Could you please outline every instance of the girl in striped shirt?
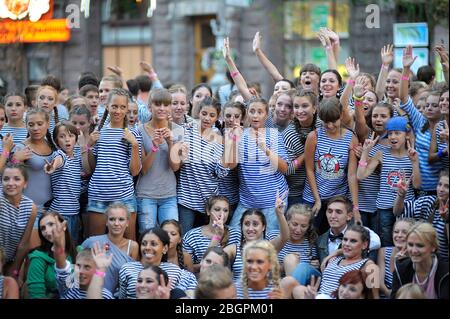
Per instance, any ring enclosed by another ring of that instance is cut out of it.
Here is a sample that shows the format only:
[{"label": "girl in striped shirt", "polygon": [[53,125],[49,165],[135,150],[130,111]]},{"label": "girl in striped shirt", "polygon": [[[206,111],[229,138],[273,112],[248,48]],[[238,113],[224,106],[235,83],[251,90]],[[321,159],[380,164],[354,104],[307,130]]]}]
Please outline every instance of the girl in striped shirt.
[{"label": "girl in striped shirt", "polygon": [[280,286],[280,267],[278,261],[276,250],[270,242],[265,240],[250,241],[244,248],[243,253],[243,271],[240,281],[236,283],[237,297],[239,299],[286,299],[283,289]]},{"label": "girl in striped shirt", "polygon": [[37,107],[45,111],[49,116],[49,129],[51,133],[55,126],[59,121],[58,111],[57,106],[58,93],[57,93],[56,89],[49,85],[45,85],[39,87],[36,94],[37,100]]},{"label": "girl in striped shirt", "polygon": [[[375,171],[379,166],[381,171],[380,176],[380,185],[377,200],[377,207],[379,222],[379,228],[382,246],[392,246],[392,231],[395,221],[395,217],[393,211],[394,202],[399,184],[400,179],[412,179],[413,187],[418,188],[421,184],[421,174],[419,168],[419,161],[417,151],[412,148],[407,138],[409,128],[407,124],[407,120],[403,117],[394,117],[387,122],[386,127],[390,148],[379,149],[374,156],[369,159],[369,153],[379,138],[367,139],[363,146],[363,151],[358,165],[357,176],[359,180],[365,179]],[[406,195],[407,200],[413,199],[414,195],[411,188]]]},{"label": "girl in striped shirt", "polygon": [[5,135],[8,133],[12,134],[15,143],[21,142],[27,138],[28,132],[24,120],[24,115],[26,110],[25,105],[25,96],[20,93],[10,93],[5,96],[5,109],[6,115],[8,119],[8,123],[0,130],[1,135]]},{"label": "girl in striped shirt", "polygon": [[[88,208],[89,214],[89,236],[104,234],[106,221],[105,209],[113,202],[123,202],[131,213],[129,224],[125,237],[135,241],[136,213],[136,202],[134,194],[133,176],[138,175],[141,169],[141,136],[139,132],[133,129],[128,129],[126,123],[126,114],[128,107],[128,92],[123,89],[112,89],[108,96],[107,107],[97,130],[92,133],[87,148],[91,170],[95,169],[90,181],[88,190],[89,196]],[[110,114],[110,126],[103,128],[105,121]],[[94,149],[90,148],[95,144]]]},{"label": "girl in striped shirt", "polygon": [[167,232],[170,238],[170,243],[169,248],[167,253],[168,257],[168,262],[178,265],[182,269],[186,269],[190,271],[190,272],[194,272],[193,268],[193,264],[191,255],[187,252],[183,250],[183,235],[181,225],[178,221],[173,219],[169,219],[161,223],[161,228]]},{"label": "girl in striped shirt", "polygon": [[184,85],[178,84],[173,84],[168,90],[172,96],[171,109],[171,113],[172,121],[178,125],[182,126],[191,125],[195,122],[193,122],[194,119],[188,115],[187,116],[189,106],[187,96],[187,91]]},{"label": "girl in striped shirt", "polygon": [[[79,198],[81,190],[81,171],[82,163],[81,154],[74,153],[74,148],[78,138],[78,132],[77,128],[68,122],[61,122],[56,125],[53,134],[53,139],[59,148],[56,153],[51,163],[48,163],[43,167],[47,174],[50,174],[53,198],[49,209],[60,213],[67,221],[67,226],[70,232],[72,240],[76,245],[78,242],[78,236],[80,229],[79,202]],[[85,165],[87,165],[87,153],[85,156]]]}]

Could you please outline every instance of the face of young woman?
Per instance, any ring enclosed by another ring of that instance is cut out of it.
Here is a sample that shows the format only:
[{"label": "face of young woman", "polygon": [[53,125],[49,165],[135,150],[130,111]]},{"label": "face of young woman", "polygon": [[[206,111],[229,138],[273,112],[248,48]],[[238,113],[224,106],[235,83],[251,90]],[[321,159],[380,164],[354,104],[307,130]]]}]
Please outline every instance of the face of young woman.
[{"label": "face of young woman", "polygon": [[267,275],[271,268],[269,257],[267,252],[261,249],[250,249],[245,257],[246,267],[245,272],[246,270],[249,283],[253,282],[258,283],[263,281],[267,279]]},{"label": "face of young woman", "polygon": [[158,275],[151,269],[145,269],[140,272],[138,276],[136,287],[136,299],[155,299],[156,293],[159,286],[158,279]]},{"label": "face of young woman", "polygon": [[291,120],[292,113],[293,109],[292,105],[292,101],[290,97],[288,95],[282,94],[284,95],[279,96],[276,102],[275,110],[276,118],[279,123],[280,124],[284,124]]},{"label": "face of young woman", "polygon": [[325,98],[333,97],[337,95],[336,94],[339,88],[339,84],[337,76],[333,73],[331,72],[327,72],[322,75],[320,82],[320,90]]},{"label": "face of young woman", "polygon": [[168,117],[171,112],[171,104],[169,103],[166,104],[162,103],[152,103],[151,108],[152,112],[152,116],[154,116],[155,120],[164,121],[162,120],[167,120]]},{"label": "face of young woman", "polygon": [[294,115],[302,125],[308,125],[312,124],[312,123],[316,109],[315,107],[310,101],[307,97],[295,97],[294,100],[293,107]]},{"label": "face of young woman", "polygon": [[371,91],[367,91],[364,95],[363,105],[364,109],[365,116],[368,114],[369,110],[373,108],[377,103],[376,95]]},{"label": "face of young woman", "polygon": [[445,91],[441,96],[439,100],[439,105],[441,114],[446,115],[450,114],[449,113],[449,91]]},{"label": "face of young woman", "polygon": [[364,287],[362,282],[359,282],[355,284],[353,283],[341,284],[339,287],[338,291],[339,299],[363,299],[364,297],[362,293],[363,293],[363,291]]},{"label": "face of young woman", "polygon": [[395,224],[395,226],[393,230],[393,238],[394,246],[398,248],[397,249],[401,250],[405,248],[406,246],[406,236],[408,232],[411,227],[411,224],[407,222],[403,221],[400,221]]},{"label": "face of young woman", "polygon": [[339,131],[341,127],[341,120],[339,119],[333,122],[326,122],[322,121],[323,126],[326,130],[328,134],[337,134]]},{"label": "face of young woman", "polygon": [[111,100],[109,106],[108,104],[108,109],[112,126],[117,126],[122,127],[124,122],[124,119],[127,113],[128,109],[128,102],[127,97],[118,95],[114,95]]},{"label": "face of young woman", "polygon": [[154,265],[159,265],[162,259],[163,253],[167,252],[167,247],[164,246],[162,241],[160,240],[158,236],[152,233],[149,233],[144,236],[140,248],[141,251],[142,261],[147,264]]},{"label": "face of young woman", "polygon": [[2,177],[2,182],[3,190],[4,194],[11,197],[15,196],[22,195],[23,191],[27,184],[23,175],[19,169],[15,168],[5,168]]},{"label": "face of young woman", "polygon": [[437,189],[437,195],[439,200],[443,202],[446,202],[449,198],[449,177],[447,176],[441,176],[438,182]]},{"label": "face of young woman", "polygon": [[56,144],[67,154],[72,154],[74,147],[76,143],[76,135],[67,130],[65,127],[60,127],[60,128],[57,135]]},{"label": "face of young woman", "polygon": [[44,238],[50,242],[51,243],[53,243],[53,229],[55,228],[57,221],[58,218],[56,216],[48,215],[47,215],[40,220],[39,227],[40,231]]},{"label": "face of young woman", "polygon": [[427,242],[422,240],[416,233],[411,233],[407,239],[407,251],[413,263],[419,263],[424,262],[430,259],[432,254],[435,250],[431,245],[431,244]]},{"label": "face of young woman", "polygon": [[218,219],[221,218],[221,220],[225,223],[228,217],[229,213],[229,206],[227,202],[222,200],[217,200],[212,206],[208,213],[210,216],[210,223],[212,223]]},{"label": "face of young woman", "polygon": [[308,216],[301,214],[294,214],[288,222],[288,224],[290,232],[290,237],[291,241],[299,241],[303,239],[309,227],[310,223]]},{"label": "face of young woman", "polygon": [[275,84],[274,88],[274,92],[273,93],[285,92],[291,89],[291,84],[290,86],[289,82],[283,81],[279,81]]},{"label": "face of young woman", "polygon": [[209,97],[211,97],[211,94],[209,90],[205,87],[200,87],[195,91],[193,96],[192,99],[192,103],[193,107],[197,107],[204,98],[208,96]]},{"label": "face of young woman", "polygon": [[251,127],[254,129],[258,129],[264,127],[266,121],[268,116],[266,108],[262,103],[258,102],[254,102],[249,106],[248,111],[248,116],[250,123]]},{"label": "face of young woman", "polygon": [[185,113],[186,115],[188,103],[187,105],[187,99],[186,94],[185,94],[181,92],[175,92],[177,93],[172,93],[171,111],[172,119],[176,122],[181,122],[184,118]]},{"label": "face of young woman", "polygon": [[347,230],[349,231],[346,231],[343,237],[342,243],[342,247],[344,256],[348,259],[352,259],[357,257],[361,257],[362,255],[363,250],[367,249],[368,243],[362,241],[360,233],[351,230]]},{"label": "face of young woman", "polygon": [[90,110],[93,115],[97,114],[97,110],[99,102],[99,93],[94,91],[88,91],[86,94],[85,98],[87,99],[90,107]]},{"label": "face of young woman", "polygon": [[79,132],[83,132],[84,136],[88,136],[89,134],[90,124],[88,119],[86,115],[80,115],[73,114],[70,118],[71,123],[77,128]]},{"label": "face of young woman", "polygon": [[138,107],[136,103],[129,103],[128,105],[127,118],[129,126],[133,126],[137,123],[138,119]]},{"label": "face of young woman", "polygon": [[53,110],[54,106],[56,105],[57,99],[53,90],[47,88],[43,88],[45,89],[40,90],[38,95],[37,98],[37,104],[38,108],[41,108],[50,114]]},{"label": "face of young woman", "polygon": [[171,224],[166,224],[161,228],[164,230],[169,234],[170,239],[170,243],[169,248],[171,249],[176,247],[181,241],[181,236],[178,229],[175,225]]},{"label": "face of young woman", "polygon": [[389,131],[388,134],[388,139],[390,143],[392,149],[397,150],[401,149],[405,145],[406,141],[406,132],[400,131]]},{"label": "face of young woman", "polygon": [[379,134],[384,132],[387,121],[391,118],[390,113],[388,108],[376,106],[373,110],[371,119],[372,121],[372,126],[375,132],[379,133]]},{"label": "face of young woman", "polygon": [[199,113],[200,123],[201,123],[201,127],[203,130],[212,128],[218,117],[217,109],[212,106],[204,106],[206,107],[202,107]]},{"label": "face of young woman", "polygon": [[219,255],[212,251],[211,251],[201,260],[200,265],[200,272],[204,271],[207,268],[215,264],[224,265],[224,261],[223,257]]},{"label": "face of young woman", "polygon": [[265,229],[265,227],[261,220],[261,219],[258,215],[252,214],[254,215],[248,215],[244,218],[242,226],[242,232],[247,242],[248,241],[260,239],[263,239],[263,233]]},{"label": "face of young woman", "polygon": [[317,73],[311,71],[301,72],[300,82],[303,89],[309,89],[313,91],[315,91],[318,89],[318,85],[320,77]]},{"label": "face of young woman", "polygon": [[45,118],[43,114],[33,114],[29,116],[26,125],[27,125],[27,129],[31,139],[36,140],[40,140],[44,138],[45,138],[49,125],[48,121]]},{"label": "face of young woman", "polygon": [[0,109],[0,130],[2,129],[6,121],[6,115],[4,110],[2,109]]},{"label": "face of young woman", "polygon": [[433,120],[435,121],[440,119],[441,117],[441,113],[439,101],[439,96],[435,95],[429,95],[427,99],[426,98],[426,103],[423,115],[429,120]]},{"label": "face of young woman", "polygon": [[235,107],[228,107],[224,110],[224,114],[225,128],[233,128],[235,124],[240,125],[242,118],[242,113],[240,109]]},{"label": "face of young woman", "polygon": [[386,80],[386,84],[385,88],[387,96],[392,99],[399,97],[400,86],[401,80],[401,73],[400,73],[395,70],[391,70],[388,75],[387,79]]},{"label": "face of young woman", "polygon": [[23,99],[19,96],[11,96],[7,98],[5,105],[6,114],[9,120],[12,121],[22,121],[25,110],[25,105]]},{"label": "face of young woman", "polygon": [[109,93],[114,87],[113,82],[109,81],[101,81],[99,87],[99,101],[101,105],[106,105],[107,99]]},{"label": "face of young woman", "polygon": [[119,236],[123,236],[124,233],[129,224],[128,215],[127,217],[127,212],[120,208],[112,208],[114,209],[110,209],[107,215],[107,224],[108,232],[112,235]]},{"label": "face of young woman", "polygon": [[415,105],[418,111],[422,114],[423,114],[426,106],[426,100],[425,98],[422,98],[418,99],[417,105],[416,103]]}]

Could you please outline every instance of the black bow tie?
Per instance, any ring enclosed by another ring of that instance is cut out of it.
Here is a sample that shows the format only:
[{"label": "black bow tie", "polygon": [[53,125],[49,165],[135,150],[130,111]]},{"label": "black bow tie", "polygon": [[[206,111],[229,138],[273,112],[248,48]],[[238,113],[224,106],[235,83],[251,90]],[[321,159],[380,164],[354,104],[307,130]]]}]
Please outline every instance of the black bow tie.
[{"label": "black bow tie", "polygon": [[337,240],[335,239],[340,239],[342,242],[343,237],[343,234],[341,233],[337,235],[334,235],[330,232],[328,237],[330,241],[334,242]]}]

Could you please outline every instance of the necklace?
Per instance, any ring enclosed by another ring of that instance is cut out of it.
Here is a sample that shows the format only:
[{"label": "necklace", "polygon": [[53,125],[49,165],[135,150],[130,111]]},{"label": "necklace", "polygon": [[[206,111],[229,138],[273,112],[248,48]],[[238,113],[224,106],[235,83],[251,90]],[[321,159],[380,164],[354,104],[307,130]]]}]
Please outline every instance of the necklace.
[{"label": "necklace", "polygon": [[429,271],[427,276],[426,277],[423,281],[420,281],[416,270],[414,274],[416,283],[421,286],[423,286],[423,287],[428,285],[428,282],[431,275],[435,266],[435,259],[433,259],[433,260],[430,271]]}]

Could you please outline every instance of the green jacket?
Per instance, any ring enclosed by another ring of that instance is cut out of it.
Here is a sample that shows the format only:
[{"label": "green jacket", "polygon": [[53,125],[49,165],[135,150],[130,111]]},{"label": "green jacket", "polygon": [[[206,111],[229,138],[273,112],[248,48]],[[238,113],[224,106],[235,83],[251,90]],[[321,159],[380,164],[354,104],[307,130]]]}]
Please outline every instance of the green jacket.
[{"label": "green jacket", "polygon": [[26,284],[28,289],[28,298],[32,299],[41,298],[54,299],[59,297],[58,292],[55,274],[55,267],[54,269],[55,262],[54,258],[50,257],[46,252],[37,249],[28,254],[29,262]]}]

